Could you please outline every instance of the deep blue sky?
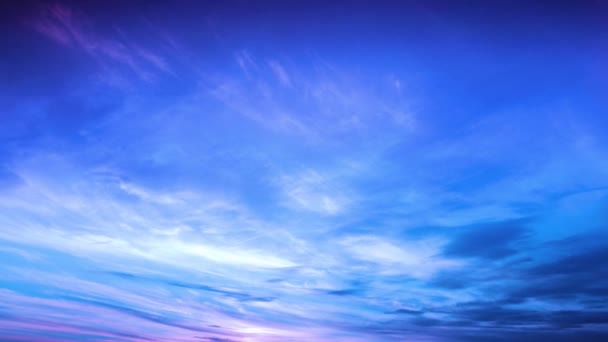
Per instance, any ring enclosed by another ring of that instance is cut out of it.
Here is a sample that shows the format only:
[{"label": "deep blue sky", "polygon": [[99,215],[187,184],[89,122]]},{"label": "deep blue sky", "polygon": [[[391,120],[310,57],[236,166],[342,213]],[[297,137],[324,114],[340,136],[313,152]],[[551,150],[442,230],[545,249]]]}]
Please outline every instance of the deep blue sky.
[{"label": "deep blue sky", "polygon": [[603,341],[608,339],[608,176],[608,5],[602,1],[402,1],[398,2],[210,1],[26,1],[0,4],[0,339],[4,341],[345,341]]}]

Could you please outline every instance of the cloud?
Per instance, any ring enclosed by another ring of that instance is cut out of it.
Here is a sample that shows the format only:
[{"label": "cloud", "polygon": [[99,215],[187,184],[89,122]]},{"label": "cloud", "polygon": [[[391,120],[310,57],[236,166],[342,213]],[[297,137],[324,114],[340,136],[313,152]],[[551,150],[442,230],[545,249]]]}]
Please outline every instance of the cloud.
[{"label": "cloud", "polygon": [[341,290],[330,290],[325,292],[330,295],[341,296],[349,296],[360,295],[362,291],[359,289],[345,289]]},{"label": "cloud", "polygon": [[398,309],[396,310],[388,313],[394,314],[398,314],[413,315],[419,315],[423,313],[423,312],[417,310],[403,309]]},{"label": "cloud", "polygon": [[[30,11],[27,6],[9,10],[0,36],[17,49],[0,62],[11,83],[2,99],[0,165],[0,270],[3,276],[0,309],[0,335],[10,340],[225,341],[295,342],[306,341],[368,342],[407,341],[569,341],[606,339],[607,274],[606,229],[607,145],[599,115],[605,107],[592,102],[594,82],[586,79],[583,98],[570,72],[558,80],[529,78],[527,85],[501,74],[498,88],[487,87],[489,67],[463,68],[460,64],[486,54],[472,45],[429,39],[445,27],[428,30],[426,39],[410,39],[406,51],[387,41],[374,45],[374,62],[361,50],[361,39],[340,39],[341,45],[299,35],[310,29],[276,35],[289,11],[262,10],[263,22],[242,7],[193,2],[192,6],[121,4],[41,4],[24,27],[12,24],[11,14]],[[577,70],[595,59],[578,57],[582,48],[565,60],[575,60]],[[559,95],[537,96],[540,92],[552,92],[550,84],[560,84]],[[369,20],[368,16],[348,15],[339,20]],[[512,96],[510,85],[518,85],[524,97]],[[517,62],[518,72],[538,68]],[[447,54],[444,46],[468,47]],[[298,12],[296,24],[311,17]],[[438,62],[428,55],[450,56]]]},{"label": "cloud", "polygon": [[523,239],[528,231],[526,227],[527,220],[523,219],[511,220],[494,223],[482,224],[463,229],[454,239],[447,244],[444,250],[444,255],[454,257],[475,257],[487,259],[501,259],[515,254],[519,252],[510,245]]},{"label": "cloud", "polygon": [[[211,336],[234,336],[221,333],[217,328],[208,328],[189,326],[169,317],[164,313],[151,313],[156,309],[148,309],[144,311],[108,301],[75,296],[67,296],[50,299],[23,296],[6,290],[3,294],[6,301],[12,305],[28,305],[28,309],[16,315],[0,319],[0,327],[8,324],[17,335],[26,337],[45,336],[50,332],[56,332],[64,334],[64,338],[70,339],[85,335],[110,337],[131,340],[152,341],[166,338],[171,339],[176,338],[181,339],[193,337],[193,333],[207,333]],[[50,314],[47,310],[53,310]]]},{"label": "cloud", "polygon": [[[283,62],[275,59],[268,60],[266,67],[257,62],[257,58],[249,51],[238,51],[234,59],[240,70],[239,74],[224,73],[210,79],[212,86],[209,93],[232,111],[274,132],[299,139],[311,144],[343,144],[345,139],[355,142],[353,135],[377,137],[377,133],[381,131],[385,134],[399,134],[404,131],[415,132],[415,115],[405,96],[396,92],[391,85],[384,85],[391,88],[387,93],[370,88],[363,79],[352,79],[347,72],[338,72],[336,68],[319,61],[310,66],[286,69]],[[379,143],[376,138],[369,141]],[[356,142],[365,142],[360,139]]]},{"label": "cloud", "polygon": [[291,208],[328,215],[334,215],[339,214],[348,209],[348,207],[352,202],[352,196],[347,196],[345,191],[335,180],[320,173],[314,170],[306,170],[293,176],[284,176],[280,182],[280,186],[285,195],[287,200],[286,204]]},{"label": "cloud", "polygon": [[257,64],[249,52],[245,50],[243,50],[235,53],[235,58],[236,62],[241,69],[247,76],[251,76],[251,73],[255,71],[256,68],[257,70]]},{"label": "cloud", "polygon": [[153,82],[164,76],[175,74],[165,56],[151,50],[139,46],[124,36],[120,38],[101,35],[94,30],[92,21],[81,13],[63,4],[57,3],[52,5],[42,6],[38,16],[31,19],[30,24],[34,29],[54,41],[67,47],[78,49],[85,53],[97,63],[100,69],[100,76],[111,84],[118,85],[128,80],[130,75],[124,75],[121,68],[126,69],[140,81]]},{"label": "cloud", "polygon": [[441,242],[433,239],[414,241],[402,241],[394,242],[375,236],[368,235],[366,236],[351,236],[345,238],[339,242],[353,257],[359,260],[370,262],[378,266],[380,274],[403,274],[418,278],[427,278],[439,270],[454,267],[457,263],[437,256],[440,250]]},{"label": "cloud", "polygon": [[257,297],[243,292],[232,290],[227,290],[207,285],[190,283],[175,280],[171,280],[159,278],[140,276],[123,272],[107,272],[111,275],[123,278],[124,279],[137,282],[152,283],[161,284],[183,288],[204,291],[213,293],[217,293],[246,302],[247,301],[252,301],[269,302],[274,299],[270,297]]},{"label": "cloud", "polygon": [[281,84],[286,87],[290,87],[291,85],[291,81],[289,76],[286,71],[281,64],[276,61],[273,60],[268,62],[269,67],[270,67]]},{"label": "cloud", "polygon": [[608,284],[606,280],[608,275],[608,265],[606,261],[606,247],[587,251],[578,251],[570,256],[544,263],[537,264],[522,271],[521,282],[506,292],[506,298],[511,301],[519,302],[534,298],[535,299],[562,300],[566,299],[574,301],[583,297],[608,299]]},{"label": "cloud", "polygon": [[534,267],[530,269],[530,273],[535,276],[554,275],[573,275],[585,272],[600,272],[604,270],[608,270],[608,250],[606,245],[598,248],[590,250],[578,252],[577,254],[573,254],[554,261],[542,264]]}]

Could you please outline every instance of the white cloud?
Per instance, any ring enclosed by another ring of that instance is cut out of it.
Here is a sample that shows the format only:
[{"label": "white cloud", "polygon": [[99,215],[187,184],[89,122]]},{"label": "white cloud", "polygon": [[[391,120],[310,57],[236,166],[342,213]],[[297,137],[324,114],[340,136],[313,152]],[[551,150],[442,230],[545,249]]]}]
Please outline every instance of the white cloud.
[{"label": "white cloud", "polygon": [[327,215],[334,215],[339,214],[345,211],[351,203],[351,199],[346,194],[344,188],[338,185],[336,181],[313,170],[306,170],[294,176],[284,176],[281,183],[281,187],[287,200],[286,205],[297,210],[309,211]]},{"label": "white cloud", "polygon": [[268,62],[269,66],[272,70],[276,77],[282,85],[287,87],[291,87],[291,80],[288,74],[282,65],[276,61],[273,60]]},{"label": "white cloud", "polygon": [[436,256],[441,252],[441,241],[434,239],[430,239],[415,241],[406,241],[392,242],[376,236],[367,235],[348,237],[338,242],[348,251],[350,255],[356,259],[373,263],[379,265],[381,273],[392,274],[403,274],[418,278],[428,278],[436,272],[442,269],[457,266],[456,262]]},{"label": "white cloud", "polygon": [[[111,263],[117,260],[145,260],[190,270],[221,269],[220,265],[252,268],[280,268],[297,266],[297,262],[291,260],[290,256],[297,256],[302,251],[304,242],[294,237],[290,233],[257,219],[242,205],[216,194],[191,191],[161,191],[118,180],[99,183],[91,179],[86,179],[73,169],[66,160],[57,159],[54,164],[63,171],[68,170],[60,183],[47,178],[36,169],[18,167],[23,184],[9,193],[0,195],[0,213],[12,212],[10,215],[0,215],[0,239],[31,245],[50,248],[81,257]],[[138,201],[125,200],[124,193],[137,197]],[[54,170],[44,169],[52,174]]]},{"label": "white cloud", "polygon": [[290,261],[268,253],[249,249],[244,249],[231,246],[221,246],[217,247],[198,243],[189,243],[181,241],[175,241],[171,242],[163,241],[159,248],[154,254],[170,256],[177,251],[177,257],[192,256],[204,258],[214,262],[239,266],[266,268],[283,268],[296,266],[296,264]]}]

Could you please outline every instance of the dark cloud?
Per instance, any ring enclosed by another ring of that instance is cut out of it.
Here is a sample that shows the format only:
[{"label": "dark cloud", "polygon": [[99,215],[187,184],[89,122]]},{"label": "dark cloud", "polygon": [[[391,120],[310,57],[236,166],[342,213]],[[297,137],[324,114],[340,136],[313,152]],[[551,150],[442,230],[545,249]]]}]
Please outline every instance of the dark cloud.
[{"label": "dark cloud", "polygon": [[442,321],[440,320],[422,316],[418,316],[410,320],[409,322],[415,326],[426,327],[438,326],[442,324]]},{"label": "dark cloud", "polygon": [[474,285],[478,283],[474,276],[474,273],[467,269],[462,270],[450,271],[444,271],[439,273],[432,278],[428,283],[430,286],[453,290],[466,288]]},{"label": "dark cloud", "polygon": [[507,295],[510,300],[514,302],[521,302],[528,298],[545,299],[576,299],[581,296],[602,297],[608,298],[608,273],[604,272],[597,274],[587,274],[578,277],[570,276],[562,276],[547,278],[542,278],[532,279],[527,282],[523,282]]},{"label": "dark cloud", "polygon": [[564,329],[581,328],[587,325],[604,325],[608,332],[608,310],[603,309],[557,310],[544,310],[514,306],[510,306],[504,301],[474,301],[440,309],[435,309],[435,313],[445,314],[446,319],[439,324],[445,326],[458,326],[464,328],[472,328],[479,327],[501,329],[513,328],[542,330],[547,329]]},{"label": "dark cloud", "polygon": [[247,293],[222,289],[202,284],[184,282],[146,277],[123,272],[108,272],[108,274],[132,281],[141,281],[165,284],[171,286],[190,289],[217,293],[243,301],[271,302],[276,298],[270,297],[254,296]]},{"label": "dark cloud", "polygon": [[337,290],[325,291],[326,294],[338,296],[349,296],[358,295],[362,293],[363,291],[360,289],[344,289],[340,290]]},{"label": "dark cloud", "polygon": [[221,338],[202,338],[210,342],[236,342],[236,340]]},{"label": "dark cloud", "polygon": [[485,330],[467,331],[453,331],[447,336],[445,336],[445,340],[449,341],[464,342],[509,342],[513,341],[522,342],[578,342],[582,341],[589,342],[604,342],[608,340],[608,332],[604,331],[555,331],[550,329],[546,330],[515,329],[506,331],[502,330],[494,331]]},{"label": "dark cloud", "polygon": [[560,300],[575,300],[587,297],[604,298],[608,299],[608,245],[586,251],[570,252],[567,256],[533,266],[522,271],[518,281],[504,297],[514,302],[520,302],[530,298]]},{"label": "dark cloud", "polygon": [[178,320],[167,317],[160,314],[156,314],[148,312],[127,307],[123,305],[106,302],[100,300],[71,296],[65,296],[64,299],[76,302],[95,306],[113,310],[125,314],[145,320],[156,323],[168,326],[180,328],[192,331],[209,333],[207,332],[214,332],[214,329],[206,329],[199,326],[193,326],[182,323]]},{"label": "dark cloud", "polygon": [[538,311],[526,309],[516,309],[508,308],[498,305],[494,302],[486,303],[473,302],[457,308],[453,311],[453,316],[460,321],[465,322],[469,322],[473,325],[492,323],[498,326],[521,325],[536,325],[545,322],[545,317],[546,313]]},{"label": "dark cloud", "polygon": [[114,271],[110,271],[106,273],[108,274],[125,279],[135,280],[140,279],[144,279],[141,277],[130,273],[124,272]]},{"label": "dark cloud", "polygon": [[406,309],[398,309],[388,313],[393,314],[397,314],[414,315],[419,315],[423,313],[422,311]]},{"label": "dark cloud", "polygon": [[[605,341],[608,336],[608,310],[539,310],[517,307],[510,307],[499,301],[476,301],[456,305],[451,307],[429,309],[427,313],[414,310],[398,310],[390,313],[403,314],[404,319],[388,321],[380,325],[370,326],[364,330],[370,334],[380,336],[391,336],[391,340],[406,340],[420,334],[427,336],[433,335],[440,341],[541,341]],[[442,319],[431,317],[427,314],[440,314]],[[434,330],[427,330],[432,326]]]},{"label": "dark cloud", "polygon": [[266,282],[271,283],[279,283],[285,280],[281,278],[274,278],[266,280]]},{"label": "dark cloud", "polygon": [[517,250],[513,246],[514,243],[521,240],[526,237],[528,230],[526,226],[528,219],[520,219],[516,220],[511,220],[495,223],[476,225],[471,227],[463,228],[463,231],[456,235],[446,247],[444,251],[444,255],[451,257],[478,258],[485,259],[501,259],[516,254]]},{"label": "dark cloud", "polygon": [[[386,333],[397,334],[406,339],[419,331],[424,334],[426,328],[432,326],[439,341],[608,341],[608,247],[605,233],[598,231],[575,235],[563,239],[534,244],[526,239],[529,233],[527,226],[528,220],[516,220],[492,224],[467,227],[454,234],[443,253],[451,257],[472,258],[470,262],[459,268],[440,272],[426,282],[427,286],[450,291],[464,290],[479,294],[478,300],[447,307],[436,306],[421,308],[419,314],[412,310],[403,310],[400,321],[386,322],[387,329],[376,328],[375,333],[382,335]],[[547,304],[545,306],[530,306],[530,302]],[[572,310],[558,309],[561,305]],[[395,311],[388,314],[399,314]]]},{"label": "dark cloud", "polygon": [[515,262],[497,265],[488,265],[477,263],[459,270],[439,273],[427,283],[428,285],[449,290],[468,289],[476,289],[488,297],[495,298],[495,302],[505,304],[520,304],[531,299],[546,301],[565,301],[582,304],[586,301],[592,301],[593,308],[604,308],[598,301],[608,303],[608,246],[596,247],[598,242],[590,241],[586,244],[594,247],[586,251],[581,243],[570,246],[562,244],[548,243],[537,247],[541,249],[550,248],[550,252],[542,251],[545,255],[566,255],[561,257],[543,257],[547,261],[541,262],[535,261],[531,258],[522,259],[524,262]]},{"label": "dark cloud", "polygon": [[[597,235],[579,236],[575,240],[552,241],[536,246],[543,261],[527,256],[513,262],[485,263],[501,259],[500,255],[509,255],[505,250],[510,249],[509,242],[517,241],[527,233],[522,225],[503,225],[506,230],[516,231],[511,233],[481,234],[478,226],[457,237],[448,249],[454,254],[480,257],[480,261],[458,270],[441,272],[426,284],[449,290],[474,289],[487,298],[495,298],[490,301],[482,300],[463,303],[449,307],[422,308],[423,315],[416,315],[408,310],[403,313],[413,317],[404,321],[401,328],[405,337],[411,327],[436,326],[447,331],[457,328],[453,333],[442,337],[447,341],[599,341],[608,340],[608,273],[608,247],[602,242],[598,242]],[[525,305],[530,300],[554,304],[558,308],[562,303],[576,304],[577,310],[548,310]],[[480,243],[484,241],[504,252],[489,255],[485,248],[477,248],[473,242]],[[441,320],[435,322],[428,314],[440,314]],[[504,237],[506,242],[494,242],[498,236]],[[471,246],[472,251],[464,252],[464,245]]]},{"label": "dark cloud", "polygon": [[169,285],[179,287],[197,290],[201,290],[211,292],[219,293],[224,295],[230,297],[243,301],[248,301],[269,302],[275,299],[271,297],[261,297],[253,296],[249,294],[241,292],[234,291],[224,290],[209,286],[200,284],[194,284],[182,282],[172,281],[165,282]]},{"label": "dark cloud", "polygon": [[557,327],[564,328],[568,328],[581,327],[588,324],[595,324],[608,325],[608,311],[582,311],[564,310],[560,311],[552,312],[549,316],[550,323]]},{"label": "dark cloud", "polygon": [[563,275],[571,275],[590,272],[603,272],[608,271],[608,245],[602,247],[580,253],[567,256],[553,262],[546,263],[532,268],[530,271],[530,275],[540,276]]}]

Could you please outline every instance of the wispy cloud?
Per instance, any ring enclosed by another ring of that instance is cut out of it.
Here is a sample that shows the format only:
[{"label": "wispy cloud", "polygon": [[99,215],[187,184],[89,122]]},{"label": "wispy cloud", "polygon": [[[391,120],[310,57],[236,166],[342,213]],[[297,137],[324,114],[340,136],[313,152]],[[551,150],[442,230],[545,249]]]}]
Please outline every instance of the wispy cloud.
[{"label": "wispy cloud", "polygon": [[353,195],[349,196],[345,190],[340,187],[339,182],[322,175],[318,172],[313,170],[305,170],[299,174],[292,176],[284,176],[280,182],[280,186],[285,194],[287,206],[297,209],[315,212],[328,215],[335,215],[345,211],[354,200]]},{"label": "wispy cloud", "polygon": [[42,6],[38,16],[34,17],[30,22],[33,28],[56,42],[67,47],[78,49],[85,53],[99,65],[100,74],[111,74],[104,76],[107,81],[112,74],[121,78],[121,82],[129,78],[129,75],[124,75],[120,68],[126,69],[139,80],[149,82],[156,82],[162,75],[175,75],[165,57],[148,49],[143,48],[122,34],[115,37],[100,34],[94,30],[94,22],[78,11],[57,2],[56,4]]},{"label": "wispy cloud", "polygon": [[589,73],[602,64],[598,17],[578,5],[546,7],[497,4],[472,8],[467,5],[358,4],[350,7],[248,4],[103,2],[3,5],[1,39],[10,47],[0,60],[0,69],[6,77],[0,102],[0,338],[12,341],[141,341],[268,342],[335,341],[351,342],[424,341],[608,341],[606,214],[608,202],[608,145],[601,73]]},{"label": "wispy cloud", "polygon": [[428,278],[438,271],[452,267],[459,266],[458,262],[437,256],[441,249],[441,241],[432,240],[410,241],[409,242],[399,241],[394,242],[374,236],[352,236],[344,239],[340,242],[352,255],[355,258],[363,261],[370,262],[378,266],[378,272],[388,274],[399,274],[408,275],[417,278]]},{"label": "wispy cloud", "polygon": [[323,63],[319,62],[305,69],[289,70],[279,60],[269,59],[266,68],[257,61],[249,51],[241,51],[235,55],[235,62],[245,76],[228,74],[212,79],[215,85],[209,92],[229,108],[265,127],[279,132],[304,138],[309,142],[335,141],[339,137],[354,133],[365,134],[374,129],[380,129],[380,122],[387,122],[386,132],[405,129],[411,131],[415,130],[415,115],[405,96],[387,88],[389,95],[374,91],[364,84],[364,80],[354,79],[344,76],[347,72],[339,72]]},{"label": "wispy cloud", "polygon": [[268,64],[281,84],[284,86],[289,87],[291,86],[291,81],[289,76],[286,71],[281,64],[276,61],[269,61]]}]

